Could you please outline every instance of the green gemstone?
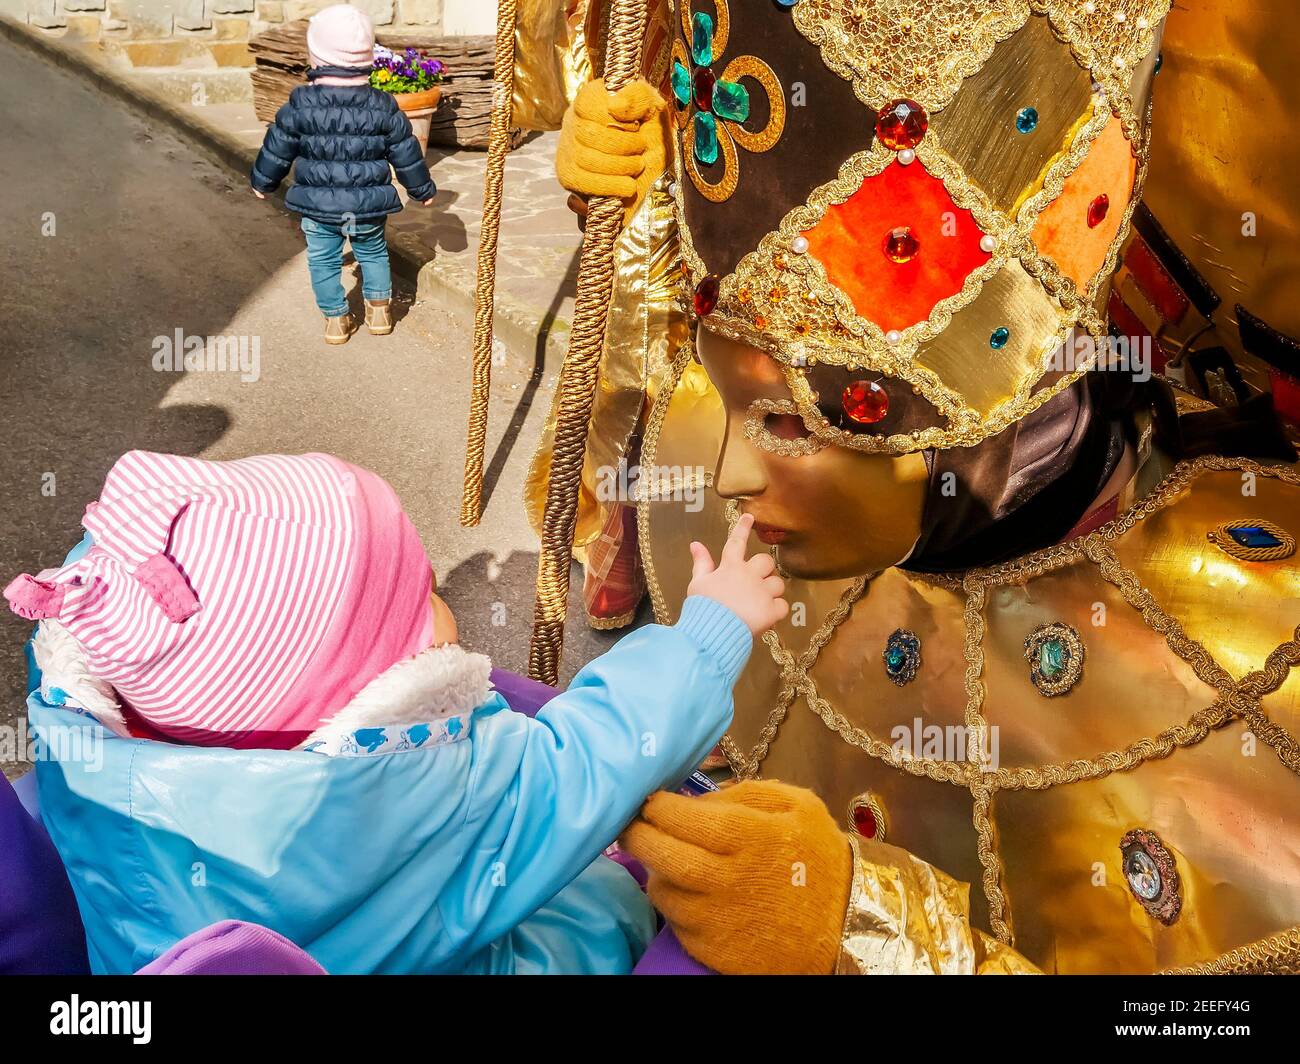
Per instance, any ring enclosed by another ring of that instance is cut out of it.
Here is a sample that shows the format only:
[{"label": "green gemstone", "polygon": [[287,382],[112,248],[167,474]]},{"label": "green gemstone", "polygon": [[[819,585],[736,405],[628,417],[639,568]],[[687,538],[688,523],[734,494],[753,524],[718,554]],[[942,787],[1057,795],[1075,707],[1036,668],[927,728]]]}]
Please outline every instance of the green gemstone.
[{"label": "green gemstone", "polygon": [[719,149],[716,122],[711,114],[698,113],[694,116],[695,142],[694,149],[697,160],[706,165],[711,165],[717,160]]},{"label": "green gemstone", "polygon": [[692,24],[692,56],[696,64],[704,66],[710,65],[713,61],[713,39],[714,25],[712,17],[702,12],[697,12],[693,15]]},{"label": "green gemstone", "polygon": [[1039,670],[1044,679],[1051,681],[1060,677],[1065,671],[1068,653],[1064,644],[1060,639],[1049,639],[1042,644],[1039,651]]},{"label": "green gemstone", "polygon": [[748,120],[750,109],[749,93],[742,84],[726,81],[718,81],[714,88],[713,107],[715,114],[724,119],[739,123]]},{"label": "green gemstone", "polygon": [[691,96],[691,76],[689,70],[679,61],[674,60],[671,76],[671,83],[675,98],[681,107],[688,106]]}]

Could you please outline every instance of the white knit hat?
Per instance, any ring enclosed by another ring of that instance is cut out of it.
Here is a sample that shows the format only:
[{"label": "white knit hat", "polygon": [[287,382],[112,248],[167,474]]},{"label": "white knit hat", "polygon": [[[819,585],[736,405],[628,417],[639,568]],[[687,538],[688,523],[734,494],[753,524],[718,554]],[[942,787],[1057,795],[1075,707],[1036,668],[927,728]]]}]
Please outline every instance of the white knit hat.
[{"label": "white knit hat", "polygon": [[359,9],[347,4],[336,4],[322,10],[310,19],[307,34],[307,43],[310,61],[313,66],[364,67],[369,68],[373,64],[374,30],[370,19]]}]

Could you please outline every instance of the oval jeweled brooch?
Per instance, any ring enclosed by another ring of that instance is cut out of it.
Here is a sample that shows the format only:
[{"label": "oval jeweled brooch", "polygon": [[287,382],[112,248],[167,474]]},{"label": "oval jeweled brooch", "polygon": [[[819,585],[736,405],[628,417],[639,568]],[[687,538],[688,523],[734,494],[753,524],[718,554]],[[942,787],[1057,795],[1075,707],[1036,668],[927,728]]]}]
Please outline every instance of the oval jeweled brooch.
[{"label": "oval jeweled brooch", "polygon": [[1024,645],[1025,657],[1029,664],[1031,681],[1041,694],[1050,697],[1066,694],[1076,685],[1082,676],[1085,648],[1077,630],[1071,626],[1060,622],[1053,622],[1036,627],[1026,639]]},{"label": "oval jeweled brooch", "polygon": [[895,630],[889,637],[882,653],[882,659],[887,676],[897,686],[901,687],[911,682],[915,677],[921,662],[921,644],[919,638],[912,631],[900,628]]},{"label": "oval jeweled brooch", "polygon": [[1283,528],[1265,520],[1257,519],[1244,519],[1219,525],[1207,533],[1207,540],[1237,560],[1260,562],[1281,560],[1294,555],[1296,548],[1295,538]]},{"label": "oval jeweled brooch", "polygon": [[1174,857],[1155,833],[1142,829],[1134,829],[1127,832],[1120,841],[1123,874],[1130,891],[1147,913],[1166,925],[1174,924],[1180,913],[1182,905],[1180,880]]}]

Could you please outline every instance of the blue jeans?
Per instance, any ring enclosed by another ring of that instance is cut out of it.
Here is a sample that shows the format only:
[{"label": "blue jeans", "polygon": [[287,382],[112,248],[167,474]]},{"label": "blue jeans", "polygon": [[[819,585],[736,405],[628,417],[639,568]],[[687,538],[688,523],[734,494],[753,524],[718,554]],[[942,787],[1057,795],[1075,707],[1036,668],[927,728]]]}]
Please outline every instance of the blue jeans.
[{"label": "blue jeans", "polygon": [[374,223],[357,221],[341,224],[324,223],[304,216],[300,225],[306,239],[308,268],[317,305],[326,317],[340,317],[348,314],[347,298],[340,279],[345,241],[350,240],[353,253],[362,273],[363,297],[369,300],[383,300],[391,297],[392,287],[384,218]]}]

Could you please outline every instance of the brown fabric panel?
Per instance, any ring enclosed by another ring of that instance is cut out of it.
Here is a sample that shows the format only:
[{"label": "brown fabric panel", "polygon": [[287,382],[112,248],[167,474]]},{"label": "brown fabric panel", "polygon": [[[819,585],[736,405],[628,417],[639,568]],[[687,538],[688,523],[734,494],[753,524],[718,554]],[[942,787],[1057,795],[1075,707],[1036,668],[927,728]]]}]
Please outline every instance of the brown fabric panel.
[{"label": "brown fabric panel", "polygon": [[[801,37],[788,13],[769,0],[730,0],[731,30],[725,53],[715,57],[712,68],[718,77],[733,58],[753,54],[772,68],[785,92],[786,122],[781,138],[768,152],[753,154],[738,146],[739,188],[728,200],[716,205],[701,197],[687,175],[682,178],[686,219],[696,251],[711,272],[726,276],[795,206],[802,205],[815,188],[835,178],[845,158],[872,145],[876,113],[857,99],[850,84],[824,66],[819,49]],[[758,83],[747,77],[741,81],[750,92],[751,114],[744,127],[756,133],[766,124],[769,111],[765,92]],[[722,154],[712,167],[700,167],[705,180],[713,184],[722,179]],[[691,10],[715,15],[713,0],[692,0]],[[794,86],[801,85],[802,106],[793,106]],[[674,29],[681,34],[680,18]]]},{"label": "brown fabric panel", "polygon": [[[818,407],[834,426],[857,434],[885,436],[944,426],[946,421],[928,400],[914,392],[908,383],[879,373],[863,370],[850,370],[845,367],[819,364],[806,370],[806,378],[818,397]],[[889,398],[888,412],[882,420],[870,425],[857,424],[845,416],[841,402],[844,390],[855,380],[872,380],[884,388]]]}]

